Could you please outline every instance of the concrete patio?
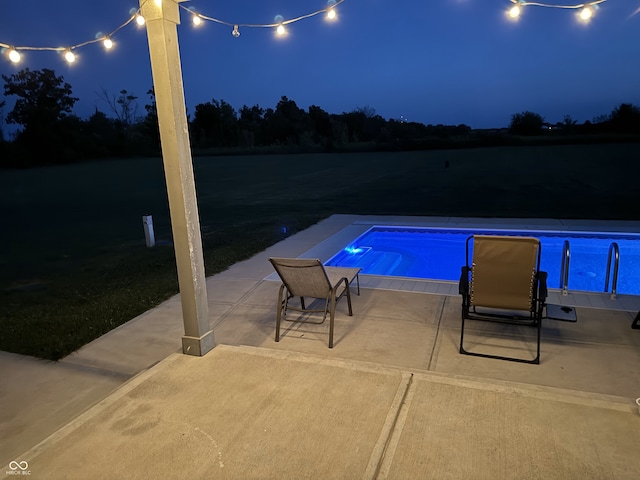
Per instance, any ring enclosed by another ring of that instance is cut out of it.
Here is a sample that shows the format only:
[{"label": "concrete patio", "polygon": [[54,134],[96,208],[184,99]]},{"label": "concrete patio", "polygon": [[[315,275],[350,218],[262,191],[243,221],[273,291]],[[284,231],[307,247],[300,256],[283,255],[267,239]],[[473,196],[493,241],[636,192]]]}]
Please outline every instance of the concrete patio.
[{"label": "concrete patio", "polygon": [[[0,456],[1,474],[18,475],[26,464],[32,478],[295,478],[452,478],[640,478],[640,416],[634,399],[640,395],[640,332],[629,327],[640,306],[638,297],[622,296],[613,302],[603,295],[551,294],[548,302],[576,306],[577,323],[549,320],[543,322],[541,365],[530,365],[459,355],[460,300],[455,284],[363,277],[361,295],[353,297],[354,317],[348,317],[344,300],[337,308],[334,349],[327,349],[328,325],[285,323],[281,342],[273,342],[278,281],[274,281],[268,256],[317,256],[325,261],[337,242],[370,224],[463,223],[471,225],[489,222],[469,219],[368,218],[336,215],[207,280],[210,320],[218,346],[203,358],[179,354],[183,332],[179,298],[175,297],[55,363],[0,352]],[[485,335],[492,325],[472,324],[467,345],[474,349],[499,349],[526,356],[533,352],[533,332],[516,330],[500,336]],[[628,221],[623,227],[640,232],[639,225]],[[563,229],[578,229],[578,223],[559,225]],[[560,222],[528,220],[529,224]]]}]

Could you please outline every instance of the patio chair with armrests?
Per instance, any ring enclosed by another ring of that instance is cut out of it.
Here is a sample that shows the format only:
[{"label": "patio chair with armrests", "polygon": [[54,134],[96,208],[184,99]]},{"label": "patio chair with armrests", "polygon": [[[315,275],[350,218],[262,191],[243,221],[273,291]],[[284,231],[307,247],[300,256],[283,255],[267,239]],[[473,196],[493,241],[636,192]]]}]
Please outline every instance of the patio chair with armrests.
[{"label": "patio chair with armrests", "polygon": [[[541,245],[539,239],[530,237],[486,235],[473,235],[466,240],[466,265],[462,267],[462,273],[459,286],[459,292],[462,296],[462,322],[460,340],[460,353],[464,354],[526,363],[539,364],[540,360],[541,325],[547,294],[546,278],[548,273],[540,271]],[[486,320],[508,324],[531,326],[536,329],[536,353],[533,359],[473,352],[468,351],[464,346],[465,322],[469,320]],[[469,258],[471,247],[473,251],[473,259],[470,265]]]},{"label": "patio chair with armrests", "polygon": [[[279,343],[281,319],[285,317],[289,310],[294,310],[305,313],[323,313],[322,321],[302,320],[288,320],[297,322],[323,324],[329,314],[329,348],[333,348],[334,321],[336,305],[339,299],[346,295],[348,306],[348,315],[352,316],[351,294],[350,286],[355,278],[357,285],[357,294],[360,295],[359,278],[360,268],[325,267],[319,259],[293,258],[273,258],[269,259],[282,281],[279,291],[277,307],[275,341]],[[324,308],[320,309],[306,308],[305,298],[324,300]],[[300,297],[300,307],[291,306],[289,302],[294,297]]]}]

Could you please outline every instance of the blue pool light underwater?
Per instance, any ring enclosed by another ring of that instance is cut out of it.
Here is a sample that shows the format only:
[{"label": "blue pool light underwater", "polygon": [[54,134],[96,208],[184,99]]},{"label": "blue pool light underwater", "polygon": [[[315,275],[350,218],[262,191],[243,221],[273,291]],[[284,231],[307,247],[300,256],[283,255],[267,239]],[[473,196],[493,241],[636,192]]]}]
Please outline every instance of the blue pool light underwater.
[{"label": "blue pool light underwater", "polygon": [[[640,295],[640,234],[577,232],[488,230],[415,228],[411,227],[376,227],[371,228],[325,263],[330,266],[360,267],[363,274],[436,280],[459,281],[461,267],[465,262],[465,241],[472,234],[528,236],[539,238],[542,246],[541,270],[548,272],[548,283],[550,288],[559,288],[564,241],[568,239],[570,247],[569,290],[604,292],[608,253],[611,243],[615,242],[619,249],[619,264],[617,293]],[[611,291],[613,264],[610,269],[609,291]]]}]

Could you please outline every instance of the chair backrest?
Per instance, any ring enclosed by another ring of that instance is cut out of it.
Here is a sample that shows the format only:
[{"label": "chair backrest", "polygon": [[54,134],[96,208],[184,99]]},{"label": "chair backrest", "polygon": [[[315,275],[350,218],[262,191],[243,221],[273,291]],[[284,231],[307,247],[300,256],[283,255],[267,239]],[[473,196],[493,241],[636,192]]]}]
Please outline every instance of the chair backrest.
[{"label": "chair backrest", "polygon": [[536,273],[539,269],[540,249],[540,242],[538,238],[527,237],[474,235],[473,240],[473,261],[471,271],[471,305],[493,308],[520,310],[531,310],[533,306]]},{"label": "chair backrest", "polygon": [[295,296],[315,298],[328,298],[331,290],[331,285],[323,265],[319,259],[291,258],[272,258],[268,259],[272,264],[283,282],[291,294]]}]

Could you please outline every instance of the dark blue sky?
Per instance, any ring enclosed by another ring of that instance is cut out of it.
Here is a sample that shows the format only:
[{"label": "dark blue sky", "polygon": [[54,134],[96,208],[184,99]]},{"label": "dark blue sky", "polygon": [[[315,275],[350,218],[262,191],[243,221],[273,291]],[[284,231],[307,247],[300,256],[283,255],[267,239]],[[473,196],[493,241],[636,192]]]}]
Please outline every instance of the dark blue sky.
[{"label": "dark blue sky", "polygon": [[[525,6],[522,17],[514,23],[504,14],[511,5],[508,0],[345,0],[338,8],[338,20],[330,24],[321,15],[289,25],[287,38],[277,38],[271,28],[241,28],[240,38],[233,38],[230,27],[206,21],[196,29],[184,11],[178,28],[186,101],[190,113],[197,104],[214,99],[227,101],[237,110],[244,105],[274,108],[281,96],[287,96],[304,109],[316,104],[330,113],[348,112],[360,107],[370,107],[386,119],[402,117],[427,124],[467,124],[476,129],[507,126],[512,114],[530,109],[554,124],[568,114],[580,122],[608,113],[622,102],[640,105],[640,13],[640,0],[610,0],[601,4],[590,24],[577,22],[576,11]],[[123,88],[139,97],[138,114],[144,114],[147,90],[152,86],[146,32],[132,23],[117,33],[113,50],[106,52],[99,43],[77,49],[78,61],[70,66],[55,52],[23,52],[23,60],[15,66],[3,55],[0,61],[0,74],[9,75],[25,67],[32,69],[50,68],[72,85],[77,101],[74,113],[85,118],[97,108],[110,115],[108,107],[96,94],[102,87],[114,95]],[[128,19],[130,9],[139,7],[135,0],[82,1],[76,0],[1,0],[0,42],[17,46],[67,46],[93,39],[97,32],[110,32]],[[196,0],[182,4],[210,17],[233,23],[271,23],[278,14],[288,20],[326,7],[326,0]]]}]

